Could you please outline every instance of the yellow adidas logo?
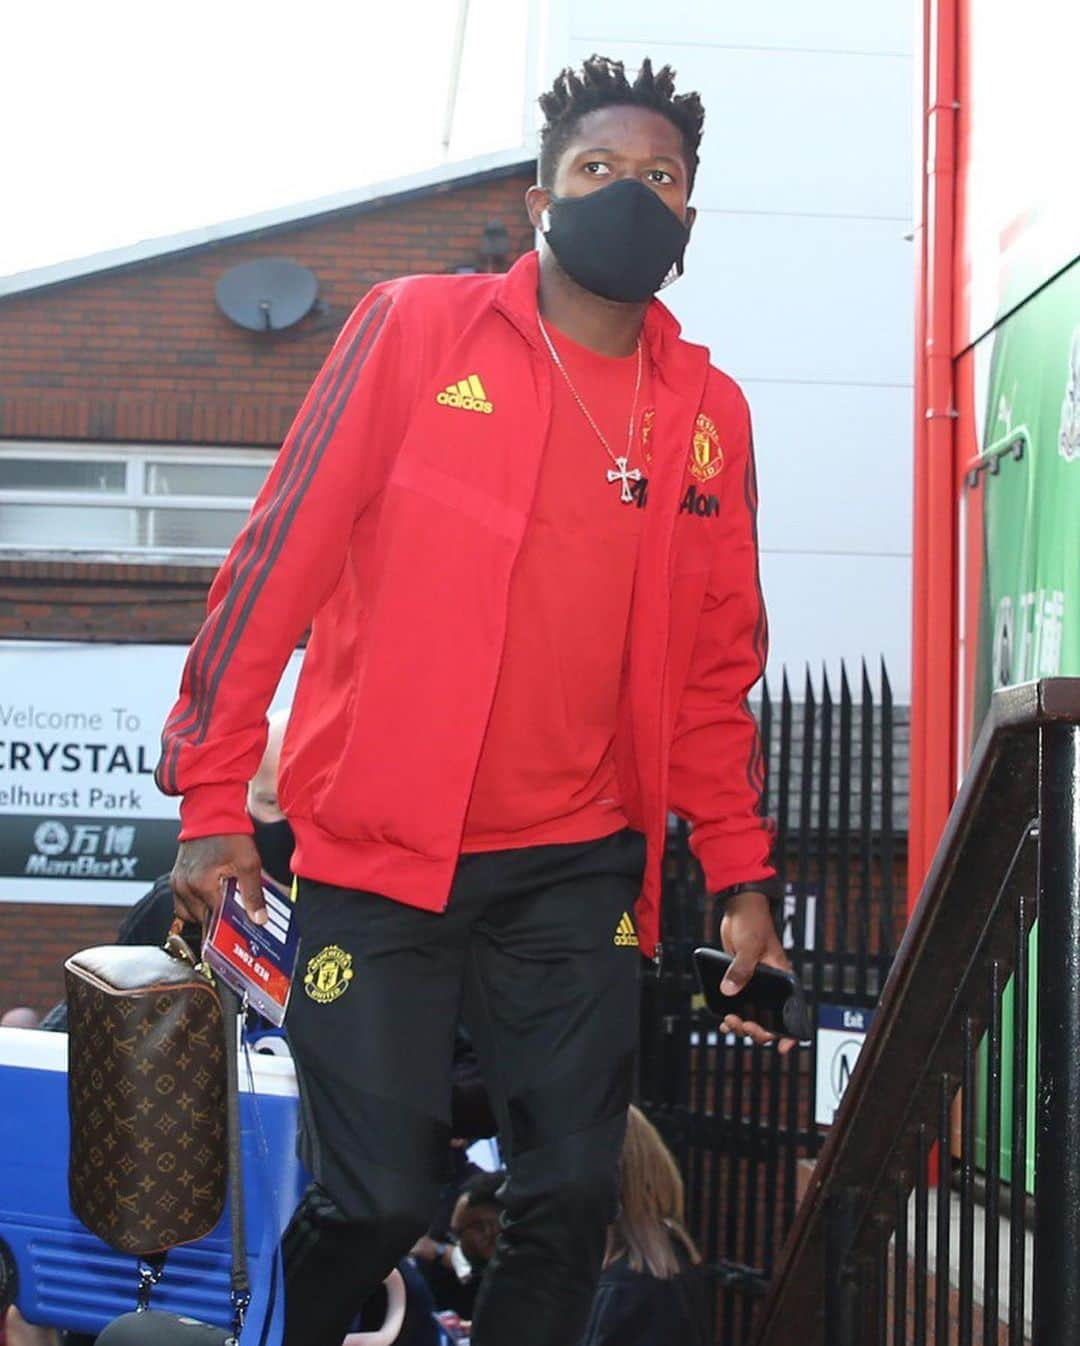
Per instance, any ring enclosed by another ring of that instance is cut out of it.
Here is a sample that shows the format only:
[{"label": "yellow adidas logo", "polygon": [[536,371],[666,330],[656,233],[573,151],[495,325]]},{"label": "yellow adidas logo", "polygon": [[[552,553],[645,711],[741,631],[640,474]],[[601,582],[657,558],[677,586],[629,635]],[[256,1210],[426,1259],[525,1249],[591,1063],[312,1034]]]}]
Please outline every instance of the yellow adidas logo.
[{"label": "yellow adidas logo", "polygon": [[473,374],[466,378],[448,386],[437,395],[436,401],[441,405],[489,414],[493,413],[493,404],[488,399],[482,383],[477,375]]},{"label": "yellow adidas logo", "polygon": [[629,914],[624,912],[618,924],[614,937],[614,944],[621,947],[639,947],[639,942],[633,922]]}]

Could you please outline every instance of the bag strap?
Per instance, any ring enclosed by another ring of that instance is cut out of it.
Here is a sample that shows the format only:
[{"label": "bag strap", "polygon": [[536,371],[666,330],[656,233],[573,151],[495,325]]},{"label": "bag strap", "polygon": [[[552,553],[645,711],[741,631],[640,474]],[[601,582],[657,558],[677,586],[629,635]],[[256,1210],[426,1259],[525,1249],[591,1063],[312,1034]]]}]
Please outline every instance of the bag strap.
[{"label": "bag strap", "polygon": [[234,1317],[233,1336],[238,1342],[251,1296],[245,1242],[241,1131],[240,1123],[238,1059],[242,1010],[238,997],[218,978],[217,983],[224,1018],[226,1046],[226,1113],[231,1235],[230,1291]]},{"label": "bag strap", "polygon": [[[252,1062],[252,1050],[247,1036],[243,1034],[242,1039],[247,1079],[250,1092],[252,1118],[256,1137],[256,1150],[262,1183],[272,1199],[272,1209],[280,1210],[277,1188],[271,1168],[268,1141],[262,1125],[258,1101],[258,1094]],[[265,1310],[260,1342],[280,1343],[284,1334],[284,1275],[280,1236],[273,1240],[273,1267],[271,1283],[272,1297]]]}]

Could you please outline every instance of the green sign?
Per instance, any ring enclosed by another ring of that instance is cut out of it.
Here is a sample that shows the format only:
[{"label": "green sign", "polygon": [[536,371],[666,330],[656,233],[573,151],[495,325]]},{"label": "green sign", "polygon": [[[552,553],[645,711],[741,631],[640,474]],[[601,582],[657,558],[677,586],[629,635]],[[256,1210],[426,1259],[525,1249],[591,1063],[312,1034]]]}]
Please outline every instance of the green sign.
[{"label": "green sign", "polygon": [[[1080,674],[1080,261],[1004,320],[993,339],[982,447],[983,469],[970,489],[983,491],[983,568],[976,673],[973,739],[996,688],[1050,676]],[[1037,947],[1037,928],[1031,939],[1028,1068],[1026,1186],[1034,1189]],[[1014,998],[1011,981],[1003,1001],[1002,1177],[1011,1181],[1012,1061]],[[980,1058],[978,1158],[985,1163],[985,1047]]]},{"label": "green sign", "polygon": [[1047,676],[1080,674],[1080,266],[1079,262],[1003,322],[994,336],[982,446],[985,466],[976,489],[983,491],[984,565],[975,704],[976,731],[994,689]]}]

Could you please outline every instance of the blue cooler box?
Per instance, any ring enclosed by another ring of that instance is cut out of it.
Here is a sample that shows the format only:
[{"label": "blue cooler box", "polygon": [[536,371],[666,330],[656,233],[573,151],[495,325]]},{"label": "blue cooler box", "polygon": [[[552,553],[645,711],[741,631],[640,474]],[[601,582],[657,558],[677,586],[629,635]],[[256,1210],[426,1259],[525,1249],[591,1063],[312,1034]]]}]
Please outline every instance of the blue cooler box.
[{"label": "blue cooler box", "polygon": [[[60,1033],[0,1028],[0,1239],[16,1268],[15,1303],[28,1321],[95,1335],[108,1321],[135,1307],[137,1280],[134,1258],[114,1251],[85,1229],[71,1211],[68,1196],[67,1035]],[[270,1321],[278,1286],[277,1243],[307,1180],[295,1156],[297,1100],[293,1065],[286,1055],[251,1055],[256,1093],[253,1100],[242,1059],[240,1071],[246,1236],[252,1300],[242,1338],[243,1346],[279,1346],[270,1339]],[[226,1327],[230,1322],[229,1283],[230,1249],[228,1207],[216,1229],[204,1239],[171,1252],[152,1300],[153,1306]]]}]

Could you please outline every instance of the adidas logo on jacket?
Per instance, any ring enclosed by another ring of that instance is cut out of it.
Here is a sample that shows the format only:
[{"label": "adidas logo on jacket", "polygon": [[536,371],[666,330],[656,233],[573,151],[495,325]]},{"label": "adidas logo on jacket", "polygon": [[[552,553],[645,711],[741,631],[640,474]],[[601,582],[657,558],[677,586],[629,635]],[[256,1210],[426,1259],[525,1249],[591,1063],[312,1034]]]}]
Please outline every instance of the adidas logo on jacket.
[{"label": "adidas logo on jacket", "polygon": [[454,384],[450,384],[436,396],[436,400],[438,404],[491,415],[494,409],[492,402],[488,400],[482,383],[476,373]]}]

